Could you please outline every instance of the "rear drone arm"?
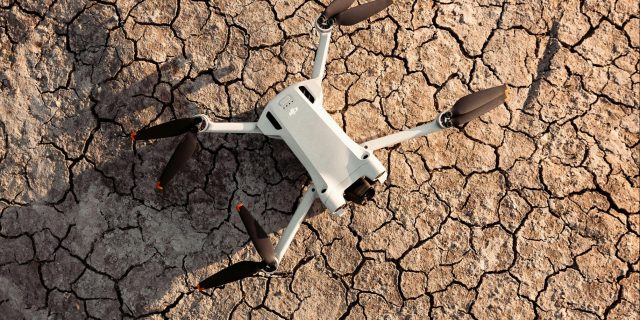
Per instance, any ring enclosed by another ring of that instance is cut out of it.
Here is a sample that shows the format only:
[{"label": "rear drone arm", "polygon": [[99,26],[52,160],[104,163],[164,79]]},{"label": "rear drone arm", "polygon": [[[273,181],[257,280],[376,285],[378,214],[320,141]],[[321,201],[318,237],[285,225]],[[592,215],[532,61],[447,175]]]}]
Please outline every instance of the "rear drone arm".
[{"label": "rear drone arm", "polygon": [[248,277],[262,270],[268,273],[274,272],[288,249],[293,239],[316,197],[316,189],[312,186],[305,191],[302,199],[275,249],[267,234],[262,227],[245,207],[242,203],[237,203],[236,208],[254,246],[256,250],[263,260],[261,262],[251,261],[242,261],[231,265],[200,282],[196,287],[199,291],[210,288],[219,286]]},{"label": "rear drone arm", "polygon": [[284,255],[288,249],[301,224],[304,220],[317,196],[315,188],[311,185],[305,192],[294,214],[284,232],[275,249],[276,261],[281,262]]}]

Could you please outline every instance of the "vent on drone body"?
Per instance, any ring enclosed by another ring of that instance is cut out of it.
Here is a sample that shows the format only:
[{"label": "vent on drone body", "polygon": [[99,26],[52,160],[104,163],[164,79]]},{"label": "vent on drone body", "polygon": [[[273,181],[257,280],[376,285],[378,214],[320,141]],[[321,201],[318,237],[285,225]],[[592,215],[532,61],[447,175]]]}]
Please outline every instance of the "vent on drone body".
[{"label": "vent on drone body", "polygon": [[315,98],[308,89],[304,86],[299,86],[299,89],[310,103],[312,104],[315,102]]},{"label": "vent on drone body", "polygon": [[278,121],[275,118],[271,112],[267,112],[266,116],[268,120],[273,126],[276,130],[281,130],[282,128],[282,127]]}]

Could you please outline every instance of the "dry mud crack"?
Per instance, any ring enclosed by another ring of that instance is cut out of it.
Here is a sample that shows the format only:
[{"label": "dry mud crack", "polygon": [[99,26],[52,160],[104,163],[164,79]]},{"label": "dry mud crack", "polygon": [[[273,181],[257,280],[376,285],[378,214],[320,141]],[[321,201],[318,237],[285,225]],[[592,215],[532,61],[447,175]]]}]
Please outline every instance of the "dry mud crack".
[{"label": "dry mud crack", "polygon": [[162,195],[153,191],[153,183],[176,143],[173,139],[130,145],[127,132],[147,125],[202,112],[219,121],[254,121],[268,100],[283,88],[310,75],[317,36],[310,31],[313,20],[329,1],[47,0],[38,1],[0,0],[0,317],[7,319],[126,319],[142,317],[156,319],[316,319],[452,319],[634,319],[640,311],[640,190],[639,160],[640,22],[637,0],[577,1],[398,1],[370,22],[335,30],[324,84],[326,108],[351,137],[359,141],[426,123],[466,93],[506,82],[514,90],[511,101],[459,130],[445,131],[378,152],[391,176],[367,206],[350,206],[343,217],[331,217],[316,203],[276,274],[270,277],[261,275],[201,294],[192,288],[198,281],[233,262],[257,258],[240,221],[230,210],[239,199],[252,208],[276,241],[286,224],[309,178],[284,143],[254,135],[201,135],[195,157]]}]

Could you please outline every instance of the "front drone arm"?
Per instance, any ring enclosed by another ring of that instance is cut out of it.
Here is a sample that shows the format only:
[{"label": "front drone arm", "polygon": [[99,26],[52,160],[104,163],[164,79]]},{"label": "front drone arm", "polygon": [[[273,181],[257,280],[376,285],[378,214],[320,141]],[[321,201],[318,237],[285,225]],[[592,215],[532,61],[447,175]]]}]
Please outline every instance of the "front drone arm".
[{"label": "front drone arm", "polygon": [[258,134],[262,133],[258,127],[256,122],[217,122],[211,121],[206,115],[201,114],[194,116],[201,118],[202,122],[199,129],[199,132],[213,133],[254,133]]},{"label": "front drone arm", "polygon": [[257,126],[257,122],[236,122],[220,123],[212,122],[200,132],[215,133],[262,133]]},{"label": "front drone arm", "polygon": [[328,48],[330,42],[331,32],[333,25],[353,25],[365,20],[386,8],[392,4],[393,0],[374,0],[358,6],[348,9],[355,0],[334,0],[317,19],[315,27],[320,34],[320,41],[316,53],[313,72],[311,79],[322,78],[325,68],[327,58]]},{"label": "front drone arm", "polygon": [[372,151],[394,145],[410,139],[422,136],[454,126],[460,128],[466,123],[476,118],[493,109],[506,101],[509,95],[508,88],[505,84],[470,94],[458,100],[451,109],[451,111],[443,112],[433,121],[415,128],[403,131],[369,141],[362,144],[364,148]]},{"label": "front drone arm", "polygon": [[305,192],[294,214],[279,241],[275,249],[276,260],[280,263],[284,255],[288,249],[301,224],[307,215],[316,197],[316,189],[311,185]]},{"label": "front drone arm", "polygon": [[361,145],[366,149],[372,151],[384,148],[415,138],[439,131],[451,127],[451,116],[450,112],[443,112],[434,120],[426,124],[410,129],[402,131],[389,135],[365,142]]},{"label": "front drone arm", "polygon": [[329,43],[330,45],[331,36],[332,24],[325,20],[322,15],[317,19],[315,27],[320,35],[320,39],[315,58],[313,71],[311,79],[321,78],[323,77],[326,65]]}]

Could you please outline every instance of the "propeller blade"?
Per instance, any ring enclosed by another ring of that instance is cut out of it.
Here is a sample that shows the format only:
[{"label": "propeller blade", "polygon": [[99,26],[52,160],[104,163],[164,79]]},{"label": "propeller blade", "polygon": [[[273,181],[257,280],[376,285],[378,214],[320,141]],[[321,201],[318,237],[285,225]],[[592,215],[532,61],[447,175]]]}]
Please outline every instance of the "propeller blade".
[{"label": "propeller blade", "polygon": [[337,24],[342,25],[353,25],[364,20],[365,20],[379,12],[383,10],[393,3],[393,0],[376,0],[360,5],[342,12],[336,15],[335,20]]},{"label": "propeller blade", "polygon": [[485,113],[491,110],[505,102],[505,97],[503,94],[479,107],[474,109],[471,111],[464,114],[452,117],[451,121],[454,126],[459,127],[475,118],[479,117]]},{"label": "propeller blade", "polygon": [[476,109],[484,106],[488,103],[500,97],[505,97],[507,88],[506,85],[499,86],[483,90],[470,94],[460,99],[456,102],[452,108],[451,112],[454,117],[460,115],[468,113]]},{"label": "propeller blade", "polygon": [[145,140],[163,138],[177,136],[185,133],[189,131],[203,120],[197,116],[193,118],[184,118],[171,121],[144,129],[137,132],[133,131],[131,133],[131,141],[140,140]]},{"label": "propeller blade", "polygon": [[326,9],[323,14],[326,19],[329,19],[338,14],[348,9],[355,0],[334,0]]},{"label": "propeller blade", "polygon": [[159,179],[156,183],[156,189],[162,191],[167,184],[192,156],[197,146],[196,134],[193,132],[188,132],[177,147],[169,161],[165,167]]},{"label": "propeller blade", "polygon": [[242,203],[238,203],[235,208],[238,212],[254,246],[259,255],[263,258],[264,263],[270,266],[274,265],[276,261],[275,256],[275,249],[268,236],[264,230]]},{"label": "propeller blade", "polygon": [[200,282],[196,287],[199,291],[224,285],[236,281],[240,280],[253,275],[259,271],[264,267],[264,262],[244,261],[231,265]]}]

